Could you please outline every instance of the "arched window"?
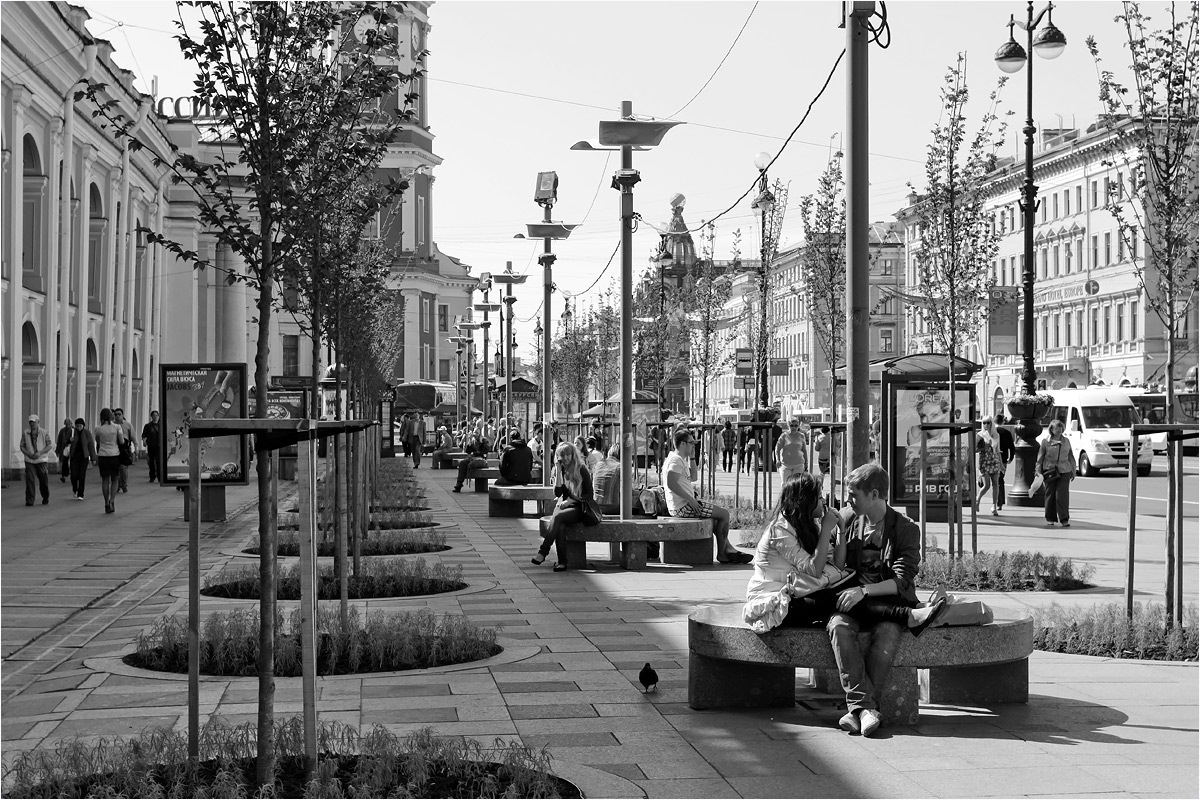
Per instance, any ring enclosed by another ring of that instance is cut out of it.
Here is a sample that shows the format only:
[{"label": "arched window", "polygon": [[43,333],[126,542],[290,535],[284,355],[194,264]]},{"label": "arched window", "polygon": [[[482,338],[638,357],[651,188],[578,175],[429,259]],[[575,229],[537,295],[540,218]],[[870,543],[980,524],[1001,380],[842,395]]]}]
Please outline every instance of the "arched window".
[{"label": "arched window", "polygon": [[42,263],[42,203],[46,179],[42,172],[42,166],[38,147],[32,135],[26,134],[23,139],[23,168],[22,259],[23,281],[25,286],[36,291],[42,291],[44,287]]},{"label": "arched window", "polygon": [[141,377],[138,355],[136,349],[132,352],[131,374],[134,379],[137,379]]},{"label": "arched window", "polygon": [[98,352],[94,340],[88,338],[86,348],[86,371],[93,372],[99,371]]},{"label": "arched window", "polygon": [[31,322],[25,322],[22,327],[22,363],[41,363],[38,337],[35,328]]},{"label": "arched window", "polygon": [[96,183],[91,183],[89,191],[89,211],[90,215],[88,237],[88,277],[87,298],[89,311],[102,314],[102,288],[105,284],[103,272],[104,268],[104,245],[107,222],[101,191]]}]

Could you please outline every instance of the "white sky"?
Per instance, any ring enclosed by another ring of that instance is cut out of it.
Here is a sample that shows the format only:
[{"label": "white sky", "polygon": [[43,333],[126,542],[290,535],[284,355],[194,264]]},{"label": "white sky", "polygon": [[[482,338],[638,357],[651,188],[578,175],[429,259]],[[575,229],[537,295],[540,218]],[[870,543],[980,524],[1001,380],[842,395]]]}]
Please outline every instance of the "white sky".
[{"label": "white sky", "polygon": [[[555,169],[561,178],[555,220],[586,223],[568,241],[556,243],[555,283],[565,292],[583,292],[597,279],[619,242],[618,193],[608,186],[620,154],[570,152],[574,141],[597,138],[597,121],[617,118],[621,100],[632,100],[635,114],[683,120],[654,151],[633,154],[643,179],[635,191],[635,209],[660,228],[670,216],[669,197],[678,192],[688,197],[684,217],[693,229],[728,208],[758,175],[752,159],[761,150],[776,154],[813,100],[845,44],[838,3],[832,0],[743,2],[662,1],[658,2],[489,2],[441,0],[430,11],[429,103],[436,153],[444,159],[434,187],[434,238],[443,250],[472,264],[476,273],[504,271],[506,260],[532,277],[516,294],[518,352],[530,359],[534,343],[532,318],[542,299],[541,271],[535,259],[542,243],[512,240],[527,222],[541,221],[541,209],[532,202],[536,172]],[[921,187],[925,151],[939,117],[941,80],[959,52],[965,52],[975,119],[1000,74],[993,53],[1006,40],[1009,14],[1025,15],[1025,2],[895,0],[887,5],[891,47],[870,46],[870,211],[873,220],[888,220],[904,203],[910,181]],[[1090,124],[1101,110],[1097,95],[1097,69],[1083,41],[1095,35],[1108,68],[1122,72],[1127,62],[1122,30],[1113,20],[1121,3],[1068,0],[1055,6],[1054,21],[1068,39],[1067,50],[1054,62],[1036,58],[1034,117],[1039,128]],[[157,74],[160,96],[187,95],[194,76],[173,39],[174,2],[83,2],[93,17],[89,29],[114,43],[116,62],[136,73],[145,92]],[[799,199],[812,191],[829,155],[844,140],[847,62],[844,57],[827,89],[769,174],[791,184],[781,249],[801,240]],[[716,258],[729,258],[733,230],[741,227],[743,256],[757,256],[759,235],[750,195],[717,222]],[[1003,155],[1022,153],[1026,74],[1022,70],[1002,90],[1002,109],[1012,111]],[[635,278],[659,239],[648,224],[634,235]],[[601,290],[619,274],[619,254],[596,285]],[[1144,4],[1157,24],[1165,17],[1165,2]],[[552,312],[557,324],[564,297],[556,292]],[[719,70],[719,65],[750,14],[749,22]]]}]

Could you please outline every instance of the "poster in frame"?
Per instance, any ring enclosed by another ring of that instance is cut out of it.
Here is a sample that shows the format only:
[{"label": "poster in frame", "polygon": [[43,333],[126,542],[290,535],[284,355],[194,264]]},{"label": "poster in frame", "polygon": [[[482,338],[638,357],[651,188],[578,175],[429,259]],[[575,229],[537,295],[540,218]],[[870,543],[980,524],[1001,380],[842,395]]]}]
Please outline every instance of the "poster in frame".
[{"label": "poster in frame", "polygon": [[[955,391],[955,419],[951,419],[949,387],[944,383],[893,383],[888,386],[890,395],[891,423],[888,432],[891,446],[890,471],[892,480],[891,499],[894,505],[915,507],[920,502],[920,476],[923,468],[925,475],[926,505],[945,505],[952,477],[950,467],[950,435],[948,430],[920,431],[921,423],[943,423],[972,420],[975,416],[975,394],[973,385],[957,385]],[[963,457],[972,458],[974,451],[973,437],[963,437],[960,441]],[[921,441],[923,435],[926,443],[925,462],[921,463]]]},{"label": "poster in frame", "polygon": [[[190,480],[190,444],[187,432],[193,419],[247,418],[247,366],[243,363],[215,363],[160,365],[161,464],[160,481],[168,485],[185,485]],[[201,443],[201,479],[210,484],[236,485],[248,483],[249,454],[246,436],[205,437]]]}]

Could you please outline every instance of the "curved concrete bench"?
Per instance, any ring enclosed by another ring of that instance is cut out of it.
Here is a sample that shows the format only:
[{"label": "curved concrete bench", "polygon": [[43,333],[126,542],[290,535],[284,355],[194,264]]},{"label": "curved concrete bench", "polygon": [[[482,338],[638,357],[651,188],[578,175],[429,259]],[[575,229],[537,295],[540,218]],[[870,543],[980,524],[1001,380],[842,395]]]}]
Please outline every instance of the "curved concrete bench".
[{"label": "curved concrete bench", "polygon": [[498,468],[486,467],[488,468],[476,468],[468,471],[467,477],[474,480],[474,491],[477,493],[483,493],[488,491],[488,479],[498,479],[500,475]]},{"label": "curved concrete bench", "polygon": [[459,451],[434,451],[432,454],[432,469],[450,469],[454,468],[460,459],[466,457],[466,453]]},{"label": "curved concrete bench", "polygon": [[[779,628],[760,635],[753,632],[742,620],[742,604],[701,607],[688,616],[689,661],[688,703],[694,709],[716,708],[789,707],[795,704],[795,668],[812,668],[818,689],[838,694],[842,692],[830,641],[824,628]],[[1032,616],[975,626],[935,627],[927,629],[919,638],[903,634],[886,686],[879,689],[880,710],[887,721],[907,725],[917,724],[919,702],[973,705],[1028,702],[1028,657],[1033,651],[1034,629]],[[864,653],[870,641],[870,633],[862,633],[859,640]]]},{"label": "curved concrete bench", "polygon": [[[622,520],[616,516],[606,515],[602,523],[596,526],[572,525],[567,527],[560,538],[559,546],[567,567],[577,569],[586,567],[586,542],[605,542],[620,546],[620,563],[622,567],[633,570],[644,569],[647,562],[647,545],[651,542],[663,542],[661,562],[694,565],[712,564],[714,549],[711,519],[698,519],[665,517]],[[543,537],[548,533],[552,517],[545,516],[540,519],[539,528]]]},{"label": "curved concrete bench", "polygon": [[524,502],[529,501],[537,501],[537,512],[533,517],[551,513],[555,500],[554,487],[538,485],[493,485],[488,489],[489,503],[489,517],[525,517]]}]

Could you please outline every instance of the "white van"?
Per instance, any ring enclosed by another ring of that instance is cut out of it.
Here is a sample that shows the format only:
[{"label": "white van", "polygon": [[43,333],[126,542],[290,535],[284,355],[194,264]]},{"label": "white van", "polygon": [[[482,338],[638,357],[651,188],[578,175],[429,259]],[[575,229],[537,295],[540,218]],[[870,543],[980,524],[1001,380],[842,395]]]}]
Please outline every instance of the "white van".
[{"label": "white van", "polygon": [[[1094,476],[1103,468],[1129,468],[1130,426],[1142,422],[1140,414],[1126,391],[1118,389],[1086,388],[1076,389],[1050,390],[1054,402],[1041,422],[1046,429],[1053,419],[1061,419],[1065,425],[1065,437],[1070,441],[1079,475]],[[1139,477],[1149,475],[1152,467],[1153,446],[1148,437],[1140,437],[1136,463]],[[1039,441],[1048,437],[1048,429],[1039,436]]]}]

